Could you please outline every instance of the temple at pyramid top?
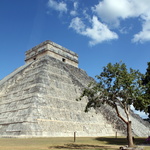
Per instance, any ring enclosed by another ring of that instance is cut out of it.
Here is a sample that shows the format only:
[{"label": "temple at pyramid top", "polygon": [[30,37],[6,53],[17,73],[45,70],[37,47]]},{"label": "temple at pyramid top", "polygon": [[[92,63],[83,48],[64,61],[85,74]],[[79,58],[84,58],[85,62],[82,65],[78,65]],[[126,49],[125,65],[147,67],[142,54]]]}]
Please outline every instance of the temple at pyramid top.
[{"label": "temple at pyramid top", "polygon": [[75,53],[55,43],[51,41],[47,40],[48,41],[43,42],[40,44],[27,51],[26,50],[26,55],[25,62],[28,63],[29,63],[42,57],[45,55],[48,55],[57,59],[63,62],[73,66],[76,67],[78,67],[78,55]]}]

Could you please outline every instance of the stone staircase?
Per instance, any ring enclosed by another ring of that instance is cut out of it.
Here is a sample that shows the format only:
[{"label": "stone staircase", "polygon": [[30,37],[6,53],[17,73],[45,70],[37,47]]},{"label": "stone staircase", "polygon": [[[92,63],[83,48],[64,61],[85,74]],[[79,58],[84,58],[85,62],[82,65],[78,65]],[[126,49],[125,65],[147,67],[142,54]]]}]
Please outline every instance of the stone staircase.
[{"label": "stone staircase", "polygon": [[[46,55],[34,61],[19,68],[14,72],[2,80],[0,82],[0,135],[3,137],[42,137],[73,136],[73,132],[77,132],[77,136],[115,136],[116,128],[112,122],[108,119],[110,114],[104,111],[97,114],[95,114],[95,110],[92,110],[85,114],[84,110],[86,105],[86,98],[82,101],[79,102],[75,100],[81,95],[82,89],[88,85],[93,79],[87,75],[85,71],[69,65],[63,62],[52,57]],[[119,129],[119,134],[124,134],[122,128]],[[144,127],[144,130],[149,129],[139,124],[138,128]],[[141,132],[140,136],[145,135],[145,131]],[[136,119],[133,121],[137,124]],[[122,125],[121,124],[118,120],[118,124]]]},{"label": "stone staircase", "polygon": [[[7,77],[2,80],[0,87],[1,94],[0,95],[0,135],[4,137],[24,136],[29,137],[36,136],[51,136],[72,136],[75,131],[77,132],[78,136],[103,136],[114,135],[114,131],[111,124],[106,124],[106,119],[100,114],[96,115],[94,110],[88,113],[83,112],[87,101],[76,102],[76,98],[80,96],[82,86],[82,78],[78,78],[75,73],[73,76],[72,73],[73,68],[69,72],[69,67],[66,68],[66,64],[56,59],[49,56],[45,56],[37,60],[18,69]],[[86,79],[88,76],[84,73],[83,73]],[[74,67],[74,71],[79,70]]]}]

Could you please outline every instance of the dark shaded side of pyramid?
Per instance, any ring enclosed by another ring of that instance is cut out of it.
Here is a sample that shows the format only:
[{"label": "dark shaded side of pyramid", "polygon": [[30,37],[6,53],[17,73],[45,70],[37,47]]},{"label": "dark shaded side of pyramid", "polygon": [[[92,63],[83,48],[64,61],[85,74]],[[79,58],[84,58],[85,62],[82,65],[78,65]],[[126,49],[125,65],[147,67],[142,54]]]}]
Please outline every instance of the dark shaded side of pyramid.
[{"label": "dark shaded side of pyramid", "polygon": [[[37,137],[43,137],[50,136],[48,137],[69,136],[73,136],[73,133],[76,131],[78,136],[114,136],[116,131],[112,122],[112,113],[108,113],[109,108],[103,108],[105,109],[96,115],[94,110],[92,110],[88,113],[84,112],[86,100],[77,103],[76,99],[81,95],[82,88],[86,87],[89,82],[94,81],[84,71],[75,67],[66,64],[52,57],[48,56],[44,56],[37,60],[20,68],[13,73],[0,84],[0,135],[5,137],[6,136],[12,137],[16,136]],[[140,134],[144,135],[148,133],[145,130],[149,129],[146,126],[139,122],[137,118],[134,124],[139,124],[137,129],[142,128],[143,132]],[[120,130],[118,127],[118,133],[121,134],[124,132],[124,128],[119,120]]]}]

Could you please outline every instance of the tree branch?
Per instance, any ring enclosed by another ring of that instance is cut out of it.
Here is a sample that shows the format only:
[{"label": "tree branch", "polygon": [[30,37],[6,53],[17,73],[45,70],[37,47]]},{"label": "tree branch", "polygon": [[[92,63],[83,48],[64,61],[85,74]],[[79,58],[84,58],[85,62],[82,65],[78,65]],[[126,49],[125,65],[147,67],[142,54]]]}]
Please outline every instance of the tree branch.
[{"label": "tree branch", "polygon": [[127,120],[130,121],[129,116],[130,107],[128,105],[124,104],[124,110],[127,117]]},{"label": "tree branch", "polygon": [[114,103],[115,109],[118,116],[121,120],[127,124],[128,123],[120,114],[116,103]]}]

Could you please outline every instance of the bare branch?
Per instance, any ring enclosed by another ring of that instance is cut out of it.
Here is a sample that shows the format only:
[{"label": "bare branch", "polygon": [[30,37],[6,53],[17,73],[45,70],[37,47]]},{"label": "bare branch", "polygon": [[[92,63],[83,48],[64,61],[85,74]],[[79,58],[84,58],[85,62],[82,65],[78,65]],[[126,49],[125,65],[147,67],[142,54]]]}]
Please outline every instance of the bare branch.
[{"label": "bare branch", "polygon": [[118,117],[127,124],[128,123],[120,114],[118,109],[117,104],[113,104],[115,105],[115,109]]}]

